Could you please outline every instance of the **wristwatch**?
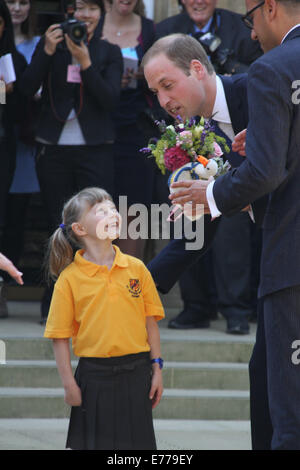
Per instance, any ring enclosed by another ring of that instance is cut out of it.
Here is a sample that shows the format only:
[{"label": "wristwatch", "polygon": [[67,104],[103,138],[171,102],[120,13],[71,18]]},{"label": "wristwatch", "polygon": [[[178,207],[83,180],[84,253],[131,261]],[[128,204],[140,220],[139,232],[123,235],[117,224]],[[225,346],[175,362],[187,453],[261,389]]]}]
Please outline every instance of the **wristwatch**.
[{"label": "wristwatch", "polygon": [[161,370],[163,368],[164,360],[161,358],[154,358],[156,359],[152,359],[151,362],[152,363],[158,363]]}]

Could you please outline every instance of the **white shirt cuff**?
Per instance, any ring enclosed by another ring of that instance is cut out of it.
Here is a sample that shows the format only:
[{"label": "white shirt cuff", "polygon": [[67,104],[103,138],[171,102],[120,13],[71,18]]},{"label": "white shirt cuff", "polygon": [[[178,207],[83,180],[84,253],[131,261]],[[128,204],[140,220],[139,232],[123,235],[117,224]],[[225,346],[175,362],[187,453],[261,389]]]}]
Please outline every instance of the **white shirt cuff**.
[{"label": "white shirt cuff", "polygon": [[253,223],[255,223],[255,219],[253,210],[251,204],[250,206],[250,210],[249,208],[248,213]]},{"label": "white shirt cuff", "polygon": [[212,181],[207,187],[206,191],[206,195],[209,208],[211,213],[212,219],[214,219],[222,215],[220,211],[218,209],[215,202],[213,194],[213,188],[215,181]]}]

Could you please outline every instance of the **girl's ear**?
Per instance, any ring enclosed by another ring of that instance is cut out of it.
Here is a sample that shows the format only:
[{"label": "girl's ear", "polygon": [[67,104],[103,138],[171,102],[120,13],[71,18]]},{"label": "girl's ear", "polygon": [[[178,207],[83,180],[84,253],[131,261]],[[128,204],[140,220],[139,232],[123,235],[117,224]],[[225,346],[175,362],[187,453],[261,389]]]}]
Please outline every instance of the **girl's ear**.
[{"label": "girl's ear", "polygon": [[71,226],[72,229],[75,234],[76,235],[80,237],[86,235],[86,231],[84,227],[78,222],[74,223]]}]

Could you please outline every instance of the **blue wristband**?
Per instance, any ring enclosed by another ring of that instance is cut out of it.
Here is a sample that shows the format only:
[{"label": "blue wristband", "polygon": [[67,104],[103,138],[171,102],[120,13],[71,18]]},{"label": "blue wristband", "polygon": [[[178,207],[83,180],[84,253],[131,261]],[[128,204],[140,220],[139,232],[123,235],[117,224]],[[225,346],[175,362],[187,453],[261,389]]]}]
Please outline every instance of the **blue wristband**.
[{"label": "blue wristband", "polygon": [[152,359],[151,362],[152,363],[158,363],[161,370],[163,367],[164,362],[162,358],[154,358],[156,359]]}]

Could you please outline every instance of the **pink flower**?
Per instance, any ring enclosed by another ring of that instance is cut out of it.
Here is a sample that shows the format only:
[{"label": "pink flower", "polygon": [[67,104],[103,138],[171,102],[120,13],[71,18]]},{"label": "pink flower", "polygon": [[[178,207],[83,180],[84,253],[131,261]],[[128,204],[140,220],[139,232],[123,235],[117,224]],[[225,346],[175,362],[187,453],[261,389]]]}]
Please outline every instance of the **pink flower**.
[{"label": "pink flower", "polygon": [[187,152],[181,148],[179,147],[173,147],[171,148],[166,150],[164,154],[164,160],[166,168],[172,172],[176,170],[187,163],[189,163],[191,160]]},{"label": "pink flower", "polygon": [[223,154],[223,152],[219,145],[215,142],[214,143],[214,155],[217,157],[221,157]]}]

